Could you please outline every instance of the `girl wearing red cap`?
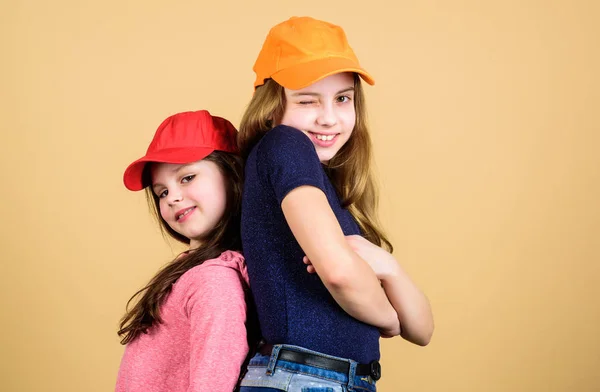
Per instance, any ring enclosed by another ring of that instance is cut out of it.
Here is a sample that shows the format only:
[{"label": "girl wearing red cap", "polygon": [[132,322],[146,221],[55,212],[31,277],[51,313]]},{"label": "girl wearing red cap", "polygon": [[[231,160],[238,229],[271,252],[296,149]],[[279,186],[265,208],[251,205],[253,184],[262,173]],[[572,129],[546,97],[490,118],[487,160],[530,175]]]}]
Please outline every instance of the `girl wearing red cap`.
[{"label": "girl wearing red cap", "polygon": [[232,391],[237,383],[250,347],[254,346],[258,333],[249,300],[248,279],[244,258],[239,252],[241,248],[239,230],[242,177],[242,167],[236,144],[237,132],[231,123],[206,111],[180,113],[169,117],[160,125],[144,157],[132,163],[125,171],[124,184],[131,191],[146,190],[146,195],[163,231],[176,240],[189,245],[189,249],[159,271],[149,283],[132,297],[140,299],[124,316],[118,333],[126,347],[119,371],[116,388],[118,392],[187,391]]},{"label": "girl wearing red cap", "polygon": [[273,391],[376,391],[375,383],[381,376],[379,338],[399,335],[418,345],[428,345],[433,331],[433,320],[428,300],[402,269],[391,253],[392,248],[376,219],[377,194],[372,180],[370,167],[371,151],[361,79],[373,85],[373,78],[361,67],[341,28],[326,22],[304,17],[290,19],[270,29],[254,67],[256,75],[255,92],[242,119],[238,143],[246,160],[242,218],[242,241],[260,324],[265,343],[253,359],[241,384],[242,392]]}]

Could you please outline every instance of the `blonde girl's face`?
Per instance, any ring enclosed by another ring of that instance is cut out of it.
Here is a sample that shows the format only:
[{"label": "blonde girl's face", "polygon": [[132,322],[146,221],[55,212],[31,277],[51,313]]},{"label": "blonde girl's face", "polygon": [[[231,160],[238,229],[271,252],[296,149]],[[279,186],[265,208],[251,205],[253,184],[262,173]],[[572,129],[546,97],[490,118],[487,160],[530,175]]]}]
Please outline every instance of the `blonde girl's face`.
[{"label": "blonde girl's face", "polygon": [[349,139],[353,131],[356,121],[356,115],[354,105],[354,75],[348,72],[331,75],[303,89],[295,90],[285,89],[286,107],[280,124],[289,126],[299,129],[309,137],[315,147],[321,163],[326,163],[333,158]]},{"label": "blonde girl's face", "polygon": [[226,184],[224,176],[218,166],[213,161],[201,160],[187,164],[154,163],[151,168],[152,188],[154,194],[158,196],[161,216],[174,231],[190,239],[190,248],[194,249],[200,246],[205,237],[218,223],[222,219],[226,206]]}]

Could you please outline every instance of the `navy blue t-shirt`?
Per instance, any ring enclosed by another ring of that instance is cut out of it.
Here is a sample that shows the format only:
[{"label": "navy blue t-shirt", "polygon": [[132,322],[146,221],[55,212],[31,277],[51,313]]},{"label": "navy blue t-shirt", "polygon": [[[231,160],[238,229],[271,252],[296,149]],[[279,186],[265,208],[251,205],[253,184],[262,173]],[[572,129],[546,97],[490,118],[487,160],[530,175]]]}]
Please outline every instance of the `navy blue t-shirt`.
[{"label": "navy blue t-shirt", "polygon": [[281,208],[281,202],[291,190],[304,185],[317,187],[325,193],[345,235],[360,234],[359,227],[349,212],[342,207],[334,187],[327,176],[310,139],[299,130],[286,126],[279,126],[266,133],[250,152],[246,165],[241,228],[244,255],[247,263],[251,286],[256,304],[262,333],[268,343],[296,345],[330,355],[352,359],[360,363],[368,363],[379,358],[379,332],[377,328],[366,324],[348,315],[335,301],[317,275],[308,273],[302,259],[305,254],[291,232]]}]

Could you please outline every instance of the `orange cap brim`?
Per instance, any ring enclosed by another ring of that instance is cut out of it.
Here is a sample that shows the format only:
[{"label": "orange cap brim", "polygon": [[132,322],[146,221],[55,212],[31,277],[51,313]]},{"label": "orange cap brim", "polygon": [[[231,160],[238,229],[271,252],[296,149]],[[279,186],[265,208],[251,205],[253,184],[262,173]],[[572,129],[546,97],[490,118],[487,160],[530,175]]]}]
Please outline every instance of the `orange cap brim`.
[{"label": "orange cap brim", "polygon": [[367,83],[371,85],[375,83],[373,77],[356,63],[356,62],[346,58],[336,57],[330,57],[322,59],[316,60],[296,65],[286,68],[273,74],[271,78],[284,87],[293,90],[302,89],[318,81],[334,74],[345,72],[353,72],[358,74]]}]

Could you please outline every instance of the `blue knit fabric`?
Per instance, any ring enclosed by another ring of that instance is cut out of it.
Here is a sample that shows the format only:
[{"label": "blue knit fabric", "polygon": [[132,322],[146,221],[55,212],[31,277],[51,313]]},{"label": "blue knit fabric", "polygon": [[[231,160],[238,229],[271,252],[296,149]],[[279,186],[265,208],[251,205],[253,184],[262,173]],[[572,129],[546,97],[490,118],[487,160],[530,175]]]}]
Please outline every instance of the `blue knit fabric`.
[{"label": "blue knit fabric", "polygon": [[269,344],[291,344],[330,355],[352,359],[360,363],[366,363],[379,358],[379,332],[376,328],[361,322],[348,315],[334,300],[316,274],[309,274],[302,261],[304,254],[288,226],[280,206],[283,199],[291,190],[304,185],[317,187],[325,193],[345,235],[360,234],[359,228],[350,213],[342,207],[333,186],[319,161],[315,148],[309,138],[297,129],[285,126],[278,126],[268,132],[254,147],[250,153],[246,164],[242,214],[242,241],[253,293],[263,334]]}]

